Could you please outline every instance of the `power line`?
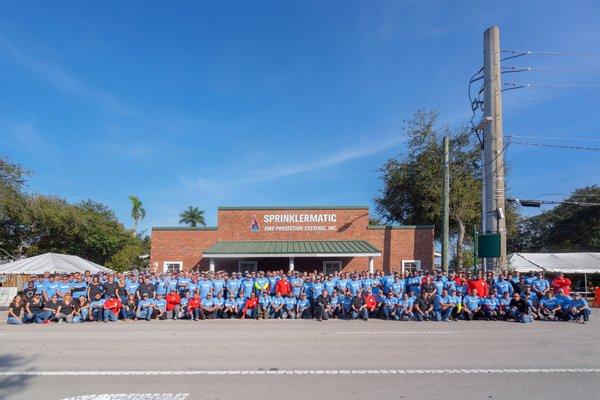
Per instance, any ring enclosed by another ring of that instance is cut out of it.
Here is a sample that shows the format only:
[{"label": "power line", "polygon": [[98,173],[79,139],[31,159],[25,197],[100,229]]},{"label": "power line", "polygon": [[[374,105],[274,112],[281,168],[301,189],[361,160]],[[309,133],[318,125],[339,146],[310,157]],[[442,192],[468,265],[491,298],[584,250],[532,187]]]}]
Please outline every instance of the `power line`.
[{"label": "power line", "polygon": [[507,135],[507,137],[519,138],[524,139],[537,139],[558,140],[565,140],[586,141],[595,141],[600,142],[600,138],[592,138],[570,137],[553,137],[535,136],[531,136],[511,135]]},{"label": "power line", "polygon": [[515,72],[538,71],[579,71],[596,72],[600,72],[600,68],[578,67],[546,67],[524,66],[503,66],[502,69],[507,71],[503,72]]},{"label": "power line", "polygon": [[562,148],[576,150],[577,150],[600,151],[600,147],[589,147],[579,146],[559,145],[549,144],[535,143],[512,141],[513,144],[532,146],[543,147],[558,148]]},{"label": "power line", "polygon": [[501,53],[513,54],[517,54],[517,56],[528,55],[559,55],[582,56],[600,56],[600,52],[587,52],[565,51],[540,51],[524,50],[526,51],[520,50],[502,50]]}]

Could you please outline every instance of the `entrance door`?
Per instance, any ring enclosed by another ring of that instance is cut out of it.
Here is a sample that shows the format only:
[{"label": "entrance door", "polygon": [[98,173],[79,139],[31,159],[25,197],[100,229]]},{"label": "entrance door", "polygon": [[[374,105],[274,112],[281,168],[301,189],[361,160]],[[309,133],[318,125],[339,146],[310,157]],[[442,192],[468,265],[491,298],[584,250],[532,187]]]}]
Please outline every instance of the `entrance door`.
[{"label": "entrance door", "polygon": [[256,272],[257,270],[257,261],[239,261],[238,264],[238,271],[236,272],[242,273],[246,271],[251,272]]},{"label": "entrance door", "polygon": [[338,272],[340,272],[342,263],[341,261],[323,261],[323,273],[328,274],[332,274],[337,271]]}]

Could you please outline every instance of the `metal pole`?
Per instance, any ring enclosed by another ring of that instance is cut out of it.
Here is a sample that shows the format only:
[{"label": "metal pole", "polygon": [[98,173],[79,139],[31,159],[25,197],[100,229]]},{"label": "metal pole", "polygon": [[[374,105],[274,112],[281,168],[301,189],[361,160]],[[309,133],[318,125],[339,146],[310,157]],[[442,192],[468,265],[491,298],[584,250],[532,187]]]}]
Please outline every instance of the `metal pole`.
[{"label": "metal pole", "polygon": [[[500,44],[499,29],[496,25],[484,31],[484,117],[492,117],[491,122],[484,127],[483,142],[483,160],[482,176],[484,191],[484,211],[482,227],[486,227],[484,233],[500,233],[501,255],[497,265],[501,268],[506,268],[506,239],[505,216],[504,155],[502,119]],[[496,260],[491,259],[486,262],[486,267],[496,268]]]},{"label": "metal pole", "polygon": [[443,167],[444,177],[443,203],[442,243],[442,268],[444,272],[448,273],[449,255],[449,201],[450,192],[449,161],[449,139],[447,136],[443,138],[444,158],[444,163]]},{"label": "metal pole", "polygon": [[476,275],[477,271],[478,251],[478,236],[476,227],[473,227],[473,274]]}]

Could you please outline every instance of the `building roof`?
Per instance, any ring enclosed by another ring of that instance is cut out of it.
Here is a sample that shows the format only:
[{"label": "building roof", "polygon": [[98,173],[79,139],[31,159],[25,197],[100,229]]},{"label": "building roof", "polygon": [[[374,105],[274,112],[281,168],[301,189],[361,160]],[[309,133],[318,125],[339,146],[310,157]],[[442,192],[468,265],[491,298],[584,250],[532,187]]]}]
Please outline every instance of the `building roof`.
[{"label": "building roof", "polygon": [[112,270],[74,255],[70,255],[54,253],[47,253],[31,257],[0,265],[0,274],[40,274],[47,271],[53,273],[65,274],[78,272],[82,273],[87,270],[94,274],[100,272],[114,272]]},{"label": "building roof", "polygon": [[211,258],[231,258],[254,257],[321,257],[336,256],[340,257],[373,256],[381,256],[381,251],[365,241],[359,240],[313,240],[309,241],[248,241],[226,242],[219,242],[207,249],[203,252],[204,256]]},{"label": "building roof", "polygon": [[509,256],[509,266],[519,272],[539,271],[573,273],[600,273],[600,253],[514,253]]}]

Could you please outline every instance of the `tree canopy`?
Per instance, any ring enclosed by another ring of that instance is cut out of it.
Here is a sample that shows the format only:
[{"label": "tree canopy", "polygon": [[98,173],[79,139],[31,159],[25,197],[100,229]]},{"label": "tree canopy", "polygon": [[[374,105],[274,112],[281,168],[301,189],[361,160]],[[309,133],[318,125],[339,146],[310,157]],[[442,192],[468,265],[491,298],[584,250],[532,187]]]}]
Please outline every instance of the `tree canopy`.
[{"label": "tree canopy", "polygon": [[[130,268],[138,263],[139,255],[147,253],[149,249],[148,241],[138,235],[134,235],[119,222],[113,211],[104,204],[89,200],[73,204],[60,197],[26,193],[25,186],[29,173],[20,166],[3,159],[0,163],[0,234],[0,248],[4,258],[13,259],[41,254],[47,252],[53,252],[77,255],[97,263],[122,270]],[[130,256],[126,260],[122,253],[127,248]],[[137,253],[136,257],[131,256],[132,252]]]},{"label": "tree canopy", "polygon": [[192,227],[196,227],[198,225],[205,226],[204,211],[199,209],[200,207],[190,206],[180,214],[180,219],[179,224],[187,224]]}]

